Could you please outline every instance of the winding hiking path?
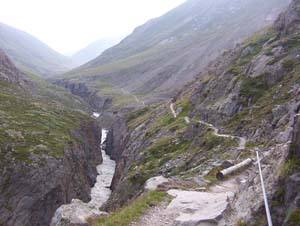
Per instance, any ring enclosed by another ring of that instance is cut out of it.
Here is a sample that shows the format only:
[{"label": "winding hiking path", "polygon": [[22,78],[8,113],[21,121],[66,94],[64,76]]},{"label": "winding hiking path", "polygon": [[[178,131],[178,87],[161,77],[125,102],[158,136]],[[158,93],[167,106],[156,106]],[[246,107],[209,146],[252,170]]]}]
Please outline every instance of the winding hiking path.
[{"label": "winding hiking path", "polygon": [[[217,226],[220,219],[222,218],[225,211],[229,205],[229,201],[238,190],[239,186],[248,180],[248,174],[245,172],[236,175],[225,181],[222,181],[208,188],[205,192],[201,191],[193,191],[172,189],[166,192],[173,197],[172,201],[170,203],[162,202],[159,206],[151,208],[140,220],[131,224],[131,226],[171,226],[175,225],[182,226],[188,225],[189,226]],[[212,129],[215,136],[233,139],[239,139],[239,150],[245,149],[246,143],[246,139],[242,137],[219,133],[219,129],[209,123],[199,120],[201,121],[196,121]],[[169,106],[174,118],[176,118],[175,103],[171,103]],[[191,123],[190,117],[185,117],[184,119],[187,124]],[[155,181],[154,178],[147,181]]]},{"label": "winding hiking path", "polygon": [[245,139],[247,138],[231,135],[225,134],[221,134],[219,133],[219,129],[215,127],[215,126],[211,124],[200,120],[199,122],[198,120],[199,123],[204,125],[210,128],[214,131],[214,135],[220,137],[228,138],[233,139],[238,139],[239,141],[239,145],[238,149],[240,150],[244,150],[246,145],[247,140]]},{"label": "winding hiking path", "polygon": [[[210,128],[214,131],[214,135],[220,137],[234,139],[238,139],[239,141],[239,145],[238,150],[244,150],[246,146],[247,141],[246,138],[232,135],[224,134],[219,133],[219,129],[213,125],[204,121],[200,120],[199,119],[198,123],[202,124]],[[172,103],[170,104],[170,108],[174,118],[176,118],[177,117],[175,109],[175,105],[176,104]],[[184,117],[185,122],[188,124],[192,123],[191,122],[190,118],[188,117]]]}]

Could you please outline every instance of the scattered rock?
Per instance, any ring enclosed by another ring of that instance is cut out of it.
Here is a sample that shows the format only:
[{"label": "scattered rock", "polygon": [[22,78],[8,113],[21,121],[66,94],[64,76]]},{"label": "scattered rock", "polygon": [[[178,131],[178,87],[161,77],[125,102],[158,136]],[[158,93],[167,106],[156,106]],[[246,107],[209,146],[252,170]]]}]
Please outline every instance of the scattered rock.
[{"label": "scattered rock", "polygon": [[162,176],[156,176],[158,177],[154,177],[147,180],[145,185],[145,189],[148,190],[155,190],[159,187],[158,186],[163,184],[169,182],[169,179],[166,178]]}]

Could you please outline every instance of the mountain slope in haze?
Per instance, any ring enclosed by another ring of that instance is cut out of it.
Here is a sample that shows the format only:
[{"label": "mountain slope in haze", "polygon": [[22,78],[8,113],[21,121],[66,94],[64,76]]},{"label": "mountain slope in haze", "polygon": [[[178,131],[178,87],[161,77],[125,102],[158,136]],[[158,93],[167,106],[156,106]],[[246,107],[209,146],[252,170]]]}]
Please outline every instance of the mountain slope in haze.
[{"label": "mountain slope in haze", "polygon": [[0,51],[0,183],[0,225],[11,226],[42,226],[49,225],[55,211],[60,205],[71,202],[73,198],[89,201],[90,197],[90,189],[95,182],[97,174],[96,167],[102,160],[100,148],[101,132],[97,122],[87,114],[88,108],[78,97],[74,97],[63,89],[47,83],[40,78],[32,78],[23,74],[4,53]]},{"label": "mountain slope in haze", "polygon": [[4,24],[0,22],[0,47],[14,62],[18,68],[22,70],[31,72],[42,75],[48,75],[61,73],[66,71],[70,69],[74,66],[71,62],[71,60],[55,51],[39,40],[31,35],[27,33]]},{"label": "mountain slope in haze", "polygon": [[227,47],[232,47],[244,38],[265,26],[271,24],[282,9],[286,7],[289,1],[283,0],[271,0],[267,1],[255,0],[248,1],[242,0],[220,0],[208,1],[190,0],[161,17],[154,19],[139,27],[119,44],[105,51],[101,56],[63,76],[64,79],[75,82],[85,82],[90,88],[98,90],[107,90],[108,86],[112,91],[113,95],[122,95],[121,88],[138,96],[149,97],[157,96],[162,97],[168,96],[173,91],[181,87],[192,79],[197,72]]},{"label": "mountain slope in haze", "polygon": [[107,49],[117,44],[120,40],[119,38],[113,38],[111,39],[102,39],[94,42],[90,44],[86,47],[72,55],[71,57],[72,61],[76,63],[77,65],[81,65],[86,63],[91,60],[92,60],[97,57]]}]

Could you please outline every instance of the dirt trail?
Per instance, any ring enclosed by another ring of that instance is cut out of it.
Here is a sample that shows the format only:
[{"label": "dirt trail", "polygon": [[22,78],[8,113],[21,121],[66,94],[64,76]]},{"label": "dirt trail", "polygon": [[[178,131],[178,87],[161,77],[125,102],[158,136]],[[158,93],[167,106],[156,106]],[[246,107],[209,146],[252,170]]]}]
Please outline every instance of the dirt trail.
[{"label": "dirt trail", "polygon": [[[233,139],[238,139],[239,141],[239,145],[238,149],[240,150],[244,150],[247,142],[246,138],[232,135],[224,134],[219,133],[219,129],[213,125],[204,121],[200,120],[198,122],[210,128],[214,131],[214,135],[220,137],[228,138]],[[172,113],[174,118],[178,117],[177,116],[175,109],[175,103],[171,103],[170,105],[170,109]],[[190,118],[186,116],[184,119],[187,124],[190,124],[191,122]]]},{"label": "dirt trail", "polygon": [[214,131],[214,135],[220,137],[228,138],[233,139],[238,139],[239,141],[239,145],[238,149],[241,150],[245,149],[246,143],[247,142],[246,138],[232,135],[225,134],[221,134],[219,133],[219,129],[217,128],[213,125],[206,122],[199,120],[201,121],[197,121],[201,124],[205,125],[210,128]]},{"label": "dirt trail", "polygon": [[168,194],[174,197],[170,203],[163,202],[158,206],[152,208],[138,221],[131,224],[131,226],[163,226],[186,225],[196,225],[211,226],[216,225],[219,219],[228,206],[229,200],[238,190],[239,186],[247,181],[247,174],[243,173],[228,180],[219,183],[210,187],[208,191],[204,192],[177,190],[169,190]]},{"label": "dirt trail", "polygon": [[[247,181],[248,177],[247,171],[237,175],[228,180],[220,182],[212,186],[205,192],[181,190],[170,189],[167,193],[174,198],[169,204],[163,203],[156,207],[151,208],[140,220],[131,224],[131,226],[161,226],[184,225],[194,226],[195,225],[210,226],[217,225],[224,212],[228,207],[230,200],[238,190],[239,186]],[[219,129],[209,123],[202,121],[197,122],[210,128],[214,131],[214,135],[221,137],[233,139],[239,139],[239,149],[245,149],[246,143],[246,139],[242,137],[219,133]],[[175,119],[177,117],[175,109],[175,103],[170,103],[170,109]],[[188,125],[191,122],[190,117],[183,118]]]}]

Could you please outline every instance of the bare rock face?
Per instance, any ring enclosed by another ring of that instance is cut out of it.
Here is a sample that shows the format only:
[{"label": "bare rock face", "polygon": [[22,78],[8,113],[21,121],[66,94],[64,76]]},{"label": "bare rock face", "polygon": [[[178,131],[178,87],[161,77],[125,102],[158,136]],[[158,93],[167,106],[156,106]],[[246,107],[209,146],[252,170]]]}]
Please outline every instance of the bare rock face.
[{"label": "bare rock face", "polygon": [[299,24],[300,18],[300,1],[298,0],[293,0],[286,12],[282,13],[278,19],[275,24],[276,29],[280,31],[282,35],[287,35],[295,33],[299,33],[300,27],[300,22]]},{"label": "bare rock face", "polygon": [[[98,174],[96,182],[91,190],[91,200],[87,203],[77,199],[73,199],[70,204],[63,205],[59,207],[56,211],[54,216],[51,222],[51,226],[80,226],[88,224],[88,219],[94,218],[98,218],[108,213],[100,211],[100,209],[102,206],[108,199],[111,193],[110,187],[114,173],[115,169],[115,163],[105,152],[101,144],[103,162],[97,166],[97,170]],[[106,139],[107,130],[102,130],[102,144]]]},{"label": "bare rock face", "polygon": [[0,225],[11,226],[42,226],[49,225],[56,209],[63,204],[68,203],[74,198],[79,198],[87,203],[90,199],[90,189],[96,181],[97,172],[96,167],[102,160],[100,148],[101,134],[101,130],[96,124],[92,122],[86,125],[82,125],[81,131],[74,131],[73,136],[81,140],[81,142],[75,143],[65,148],[64,155],[60,158],[56,158],[44,155],[33,155],[31,158],[31,163],[19,162],[12,160],[0,170]]},{"label": "bare rock face", "polygon": [[181,226],[188,226],[209,225],[214,226],[218,225],[218,220],[221,218],[229,203],[228,201],[228,197],[233,196],[233,193],[215,193],[201,192],[189,191],[173,190],[169,190],[168,194],[175,197],[171,203],[169,204],[168,209],[180,210],[178,211],[181,212],[180,216],[176,220],[176,225]]},{"label": "bare rock face", "polygon": [[18,84],[25,80],[24,79],[21,74],[21,73],[15,66],[5,53],[4,51],[0,49],[0,80],[3,80],[7,82],[12,83]]},{"label": "bare rock face", "polygon": [[89,90],[87,86],[83,83],[77,83],[69,81],[62,80],[58,80],[53,83],[60,86],[61,86],[71,91],[71,93],[82,98],[83,99],[95,110],[100,111],[104,110],[110,107],[112,103],[112,99],[110,98],[105,97],[101,97],[96,93],[98,92]]}]

